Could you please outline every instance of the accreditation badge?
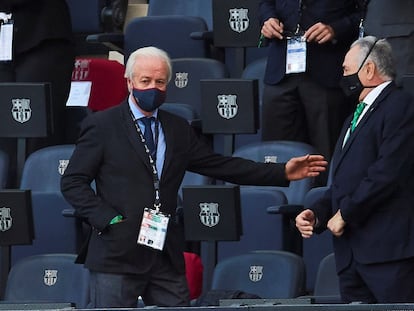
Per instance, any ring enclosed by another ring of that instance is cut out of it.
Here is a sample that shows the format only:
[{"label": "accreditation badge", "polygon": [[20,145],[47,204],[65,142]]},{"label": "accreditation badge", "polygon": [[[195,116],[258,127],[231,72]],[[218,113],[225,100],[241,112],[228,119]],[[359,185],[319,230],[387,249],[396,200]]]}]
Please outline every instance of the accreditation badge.
[{"label": "accreditation badge", "polygon": [[0,23],[0,61],[11,61],[12,59],[12,55],[13,33],[13,22],[14,21],[10,20],[9,21],[4,23]]},{"label": "accreditation badge", "polygon": [[306,39],[302,36],[294,36],[294,37],[287,39],[287,45],[286,68],[286,74],[295,73],[300,73],[305,72],[306,68]]},{"label": "accreditation badge", "polygon": [[146,208],[144,211],[137,242],[138,244],[147,246],[157,250],[163,250],[164,244],[166,239],[166,235],[169,221],[169,216],[163,214],[155,210]]}]

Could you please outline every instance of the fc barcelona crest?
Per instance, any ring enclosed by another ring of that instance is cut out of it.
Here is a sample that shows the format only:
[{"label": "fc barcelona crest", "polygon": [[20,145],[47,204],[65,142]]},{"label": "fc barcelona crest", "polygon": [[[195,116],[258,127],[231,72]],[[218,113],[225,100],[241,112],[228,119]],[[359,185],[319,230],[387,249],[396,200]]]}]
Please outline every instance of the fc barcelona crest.
[{"label": "fc barcelona crest", "polygon": [[226,119],[230,119],[234,118],[237,114],[238,110],[237,99],[237,95],[218,95],[218,104],[217,106],[218,112],[220,116]]},{"label": "fc barcelona crest", "polygon": [[229,18],[229,23],[232,30],[236,32],[240,33],[246,30],[249,26],[248,9],[240,8],[239,9],[235,8],[229,10],[230,17]]},{"label": "fc barcelona crest", "polygon": [[20,123],[22,123],[26,122],[30,120],[32,111],[30,105],[30,99],[27,99],[23,98],[21,99],[12,99],[12,108],[11,112],[14,120]]},{"label": "fc barcelona crest", "polygon": [[56,270],[50,270],[46,269],[44,275],[44,284],[48,286],[52,286],[56,284],[57,279],[57,275],[58,271]]},{"label": "fc barcelona crest", "polygon": [[72,80],[75,81],[80,81],[84,80],[88,77],[90,70],[90,60],[86,59],[79,59],[75,61],[74,68],[72,72]]},{"label": "fc barcelona crest", "polygon": [[261,280],[263,276],[263,266],[250,266],[249,279],[253,282],[257,282]]},{"label": "fc barcelona crest", "polygon": [[201,223],[206,226],[211,227],[215,226],[219,223],[220,217],[219,211],[218,208],[219,207],[218,203],[201,203],[199,204],[200,208],[200,215],[199,213]]},{"label": "fc barcelona crest", "polygon": [[178,72],[176,73],[175,82],[175,86],[178,88],[185,88],[187,86],[188,82],[188,73],[184,72]]},{"label": "fc barcelona crest", "polygon": [[59,162],[58,171],[60,175],[63,175],[69,163],[69,160],[59,160]]},{"label": "fc barcelona crest", "polygon": [[12,227],[12,220],[11,213],[11,209],[7,207],[1,207],[0,210],[0,231],[4,232],[8,230]]}]

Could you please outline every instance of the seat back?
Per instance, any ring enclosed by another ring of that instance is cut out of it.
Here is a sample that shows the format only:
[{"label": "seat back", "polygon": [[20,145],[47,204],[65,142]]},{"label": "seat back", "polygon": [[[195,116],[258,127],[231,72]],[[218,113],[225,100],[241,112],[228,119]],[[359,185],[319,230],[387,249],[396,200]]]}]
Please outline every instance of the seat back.
[{"label": "seat back", "polygon": [[1,150],[0,151],[0,189],[4,189],[6,187],[8,179],[9,161],[9,159],[7,153],[6,153]]},{"label": "seat back", "polygon": [[4,300],[10,302],[36,302],[43,303],[47,302],[62,303],[74,303],[78,309],[86,308],[88,302],[89,292],[89,271],[82,266],[84,265],[75,264],[76,255],[59,253],[61,254],[47,254],[32,256],[22,259],[12,267],[8,276],[6,288],[4,296]]},{"label": "seat back", "polygon": [[301,257],[292,253],[281,251],[264,251],[245,254],[236,256],[220,261],[216,266],[213,273],[212,286],[212,290],[238,290],[257,295],[263,298],[294,298],[303,294],[305,281],[305,267]]},{"label": "seat back", "polygon": [[235,135],[235,147],[236,149],[242,146],[247,144],[261,141],[261,130],[260,126],[261,122],[261,111],[263,95],[264,84],[263,77],[264,79],[265,70],[267,62],[267,57],[261,58],[247,65],[243,71],[241,78],[244,79],[257,79],[258,81],[259,110],[259,128],[256,134],[241,134]]},{"label": "seat back", "polygon": [[167,96],[166,101],[173,103],[183,103],[193,107],[198,118],[200,118],[201,108],[201,93],[200,80],[205,79],[220,79],[228,77],[227,69],[223,63],[214,59],[202,58],[196,57],[198,58],[180,58],[172,60],[172,80],[169,84],[167,90]]},{"label": "seat back", "polygon": [[191,38],[190,34],[194,32],[203,32],[207,31],[207,26],[205,22],[201,17],[187,16],[166,15],[164,16],[146,16],[133,18],[126,26],[124,36],[124,55],[126,61],[131,53],[138,48],[149,46],[155,46],[164,50],[168,53],[171,58],[194,57],[210,57],[209,45],[203,40],[196,40]]},{"label": "seat back", "polygon": [[104,58],[87,58],[79,57],[76,58],[72,76],[72,82],[90,84],[91,86],[89,100],[87,104],[88,108],[92,111],[100,111],[119,104],[126,99],[128,92],[126,78],[124,78],[125,67],[117,61]]},{"label": "seat back", "polygon": [[150,0],[149,3],[147,16],[170,15],[174,15],[195,16],[202,17],[208,25],[208,29],[212,31],[212,19],[213,21],[212,12],[212,0],[176,0],[172,1],[158,0]]},{"label": "seat back", "polygon": [[60,180],[66,168],[75,146],[70,144],[68,145],[59,145],[42,148],[32,153],[26,160],[24,164],[20,186],[20,189],[29,189],[33,191],[54,192],[60,192]]},{"label": "seat back", "polygon": [[35,238],[31,245],[17,245],[13,246],[12,261],[14,263],[25,257],[39,254],[52,253],[76,253],[80,244],[77,219],[64,217],[62,214],[63,210],[72,208],[60,192],[46,192],[32,191],[31,195],[32,203],[32,210]]},{"label": "seat back", "polygon": [[[241,157],[259,162],[265,162],[267,161],[272,162],[276,161],[281,163],[286,162],[293,157],[301,156],[309,154],[316,154],[315,148],[307,144],[301,142],[287,141],[269,141],[265,142],[258,142],[249,144],[236,149],[233,155],[236,156]],[[274,187],[276,190],[284,192],[289,204],[303,204],[306,193],[313,187],[314,183],[313,179],[308,178],[297,181],[291,181],[288,187]]]},{"label": "seat back", "polygon": [[246,188],[242,187],[240,190],[241,216],[242,220],[242,235],[239,241],[219,241],[217,245],[217,253],[218,261],[237,255],[241,255],[259,249],[267,249],[278,250],[282,249],[282,222],[281,217],[276,217],[267,213],[267,207],[275,205],[287,204],[287,200],[283,192],[271,190],[272,189]]},{"label": "seat back", "polygon": [[335,261],[335,257],[333,253],[330,253],[321,260],[318,270],[315,282],[314,295],[317,296],[340,296],[339,284],[339,280],[337,275]]}]

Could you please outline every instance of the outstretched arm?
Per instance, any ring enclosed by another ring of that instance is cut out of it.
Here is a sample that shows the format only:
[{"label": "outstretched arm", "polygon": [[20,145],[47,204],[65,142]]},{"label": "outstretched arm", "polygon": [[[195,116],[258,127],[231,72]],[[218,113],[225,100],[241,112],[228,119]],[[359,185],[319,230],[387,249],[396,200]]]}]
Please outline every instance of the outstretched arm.
[{"label": "outstretched arm", "polygon": [[292,181],[293,180],[297,180],[309,177],[314,177],[318,176],[321,172],[325,171],[328,163],[322,155],[305,155],[307,156],[295,157],[289,160],[286,164],[285,170],[287,179]]}]

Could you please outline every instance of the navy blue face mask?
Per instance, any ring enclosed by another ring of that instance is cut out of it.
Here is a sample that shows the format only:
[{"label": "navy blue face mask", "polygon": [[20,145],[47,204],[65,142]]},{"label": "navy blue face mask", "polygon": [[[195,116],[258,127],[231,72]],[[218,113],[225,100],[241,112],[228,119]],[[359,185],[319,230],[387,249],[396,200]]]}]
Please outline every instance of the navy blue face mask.
[{"label": "navy blue face mask", "polygon": [[164,103],[166,96],[166,92],[158,89],[159,88],[154,88],[142,90],[140,89],[133,88],[132,93],[139,107],[143,110],[147,112],[152,112],[154,111]]}]

